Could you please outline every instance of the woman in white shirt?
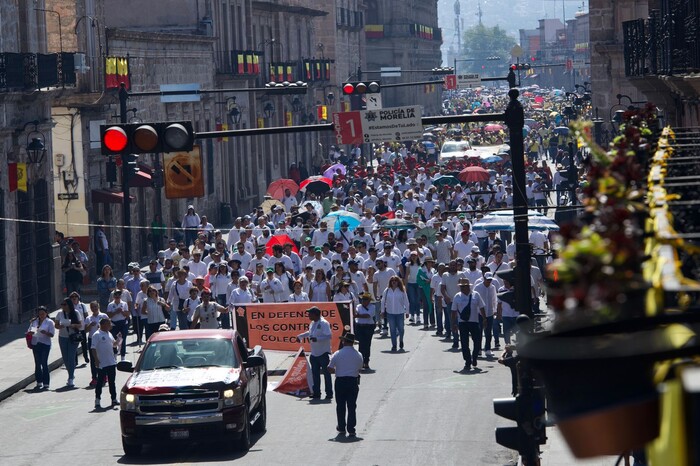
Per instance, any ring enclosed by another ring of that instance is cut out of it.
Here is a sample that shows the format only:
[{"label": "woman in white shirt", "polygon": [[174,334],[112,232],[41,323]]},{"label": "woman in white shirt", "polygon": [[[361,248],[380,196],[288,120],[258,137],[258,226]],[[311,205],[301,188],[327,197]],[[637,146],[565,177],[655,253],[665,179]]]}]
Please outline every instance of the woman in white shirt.
[{"label": "woman in white shirt", "polygon": [[348,282],[341,282],[338,287],[338,291],[335,294],[333,300],[335,302],[351,302],[355,305],[357,305],[357,299],[349,289],[350,285]]},{"label": "woman in white shirt", "polygon": [[31,341],[35,365],[35,378],[37,382],[36,390],[48,390],[50,381],[48,362],[48,357],[50,352],[52,339],[55,334],[55,327],[54,323],[48,316],[48,311],[44,306],[40,306],[37,310],[37,318],[31,321],[28,332],[32,334]]},{"label": "woman in white shirt", "polygon": [[[84,326],[88,339],[88,347],[91,347],[93,335],[99,330],[99,323],[102,318],[108,318],[107,314],[100,312],[100,308],[97,301],[92,301],[90,305],[91,314],[85,318]],[[93,359],[91,359],[90,361],[91,377],[90,387],[97,385],[97,378],[98,370]]]},{"label": "woman in white shirt", "polygon": [[287,302],[290,295],[293,291],[290,286],[290,281],[294,282],[294,278],[292,274],[285,270],[285,265],[281,262],[277,262],[274,266],[275,273],[274,275],[279,281],[281,285],[281,290],[275,293],[275,302]]},{"label": "woman in white shirt", "polygon": [[382,317],[388,320],[392,344],[391,352],[396,352],[397,337],[398,338],[400,347],[403,351],[404,345],[404,319],[408,317],[409,302],[402,281],[399,277],[395,276],[389,280],[389,285],[385,291],[382,298]]},{"label": "woman in white shirt", "polygon": [[72,336],[80,333],[80,331],[83,327],[83,322],[82,313],[76,311],[71,298],[65,298],[61,304],[61,312],[58,313],[56,318],[55,327],[59,329],[59,344],[64,364],[68,373],[67,387],[74,387],[74,373],[76,365],[76,355],[79,342],[74,339],[78,337]]},{"label": "woman in white shirt", "polygon": [[317,269],[315,272],[315,277],[313,282],[311,283],[309,295],[310,300],[314,302],[331,302],[331,294],[330,287],[325,274],[322,269]]},{"label": "woman in white shirt", "polygon": [[303,291],[303,286],[302,282],[298,280],[294,282],[294,292],[289,295],[288,302],[309,302],[309,297],[307,293]]},{"label": "woman in white shirt", "polygon": [[166,301],[158,296],[158,291],[154,288],[149,286],[147,290],[147,298],[143,303],[141,309],[141,314],[147,316],[148,320],[148,324],[146,328],[146,340],[148,340],[152,334],[157,332],[161,324],[166,322],[165,314],[163,309],[169,310],[170,306]]},{"label": "woman in white shirt", "polygon": [[409,256],[409,260],[404,267],[404,282],[407,288],[410,316],[409,322],[414,323],[421,324],[420,311],[421,298],[420,297],[421,290],[417,280],[419,270],[421,269],[421,265],[420,260],[416,251],[412,251]]}]

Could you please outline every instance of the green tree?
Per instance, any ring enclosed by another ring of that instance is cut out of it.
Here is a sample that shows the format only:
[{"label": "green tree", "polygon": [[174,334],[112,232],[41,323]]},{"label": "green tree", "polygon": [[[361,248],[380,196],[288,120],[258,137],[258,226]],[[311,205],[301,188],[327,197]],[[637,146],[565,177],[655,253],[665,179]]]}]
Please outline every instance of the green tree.
[{"label": "green tree", "polygon": [[[487,27],[482,24],[478,24],[466,30],[463,34],[463,41],[461,59],[468,59],[468,61],[458,63],[458,70],[478,73],[488,76],[506,75],[509,63],[511,49],[517,43],[515,39],[497,25],[493,27]],[[501,57],[495,61],[493,57]]]}]

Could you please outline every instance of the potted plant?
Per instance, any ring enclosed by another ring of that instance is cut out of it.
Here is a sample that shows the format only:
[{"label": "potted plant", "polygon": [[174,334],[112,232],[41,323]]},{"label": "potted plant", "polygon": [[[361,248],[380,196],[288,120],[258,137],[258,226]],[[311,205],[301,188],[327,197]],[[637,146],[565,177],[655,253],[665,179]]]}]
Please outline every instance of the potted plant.
[{"label": "potted plant", "polygon": [[656,117],[652,105],[643,109],[626,113],[619,134],[606,152],[592,141],[589,123],[574,123],[572,128],[580,143],[588,147],[587,176],[583,188],[583,214],[575,221],[561,227],[557,258],[548,267],[547,301],[556,313],[551,331],[524,338],[518,352],[542,378],[548,395],[548,410],[556,416],[559,429],[577,458],[619,453],[641,446],[658,435],[658,397],[652,377],[654,358],[640,356],[637,344],[643,340],[633,327],[640,331],[644,320],[647,285],[642,272],[646,258],[644,246],[646,211],[644,200],[646,191],[645,166],[653,140]]}]

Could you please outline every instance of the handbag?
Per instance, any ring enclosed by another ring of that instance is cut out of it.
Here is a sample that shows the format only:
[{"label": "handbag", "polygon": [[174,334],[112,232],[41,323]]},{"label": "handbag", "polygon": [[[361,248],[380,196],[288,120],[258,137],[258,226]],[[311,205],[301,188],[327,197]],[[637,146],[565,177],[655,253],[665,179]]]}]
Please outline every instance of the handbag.
[{"label": "handbag", "polygon": [[75,343],[82,343],[85,341],[85,337],[83,333],[77,330],[73,333],[69,333],[69,338],[70,342]]},{"label": "handbag", "polygon": [[34,345],[32,343],[33,338],[34,334],[31,332],[27,332],[25,335],[26,343],[28,348],[30,349],[34,349]]}]

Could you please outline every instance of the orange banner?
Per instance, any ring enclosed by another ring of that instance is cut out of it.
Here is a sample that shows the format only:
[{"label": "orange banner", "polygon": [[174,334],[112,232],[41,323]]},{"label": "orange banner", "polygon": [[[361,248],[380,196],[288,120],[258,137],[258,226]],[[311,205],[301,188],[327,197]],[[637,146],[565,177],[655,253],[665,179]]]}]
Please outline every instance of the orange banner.
[{"label": "orange banner", "polygon": [[[318,303],[284,303],[252,304],[235,307],[235,328],[247,341],[250,348],[260,344],[265,350],[296,351],[299,346],[296,336],[307,331],[310,323],[307,312],[310,307],[315,306],[319,308],[323,317],[329,322],[333,336],[330,344],[334,350],[338,347],[339,339],[347,325],[352,330],[352,314],[351,303],[325,302]],[[310,351],[309,341],[303,341],[304,350]]]},{"label": "orange banner", "polygon": [[313,383],[311,377],[311,371],[303,348],[299,348],[291,367],[286,372],[282,380],[274,390],[278,392],[295,396],[302,397],[310,396]]}]

